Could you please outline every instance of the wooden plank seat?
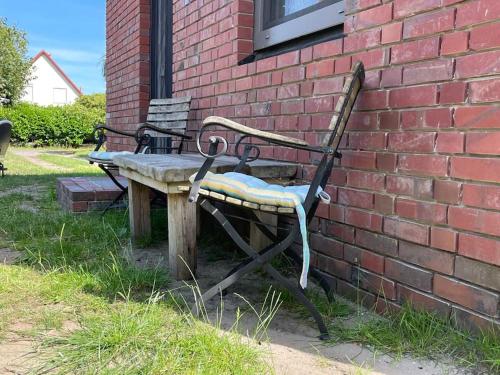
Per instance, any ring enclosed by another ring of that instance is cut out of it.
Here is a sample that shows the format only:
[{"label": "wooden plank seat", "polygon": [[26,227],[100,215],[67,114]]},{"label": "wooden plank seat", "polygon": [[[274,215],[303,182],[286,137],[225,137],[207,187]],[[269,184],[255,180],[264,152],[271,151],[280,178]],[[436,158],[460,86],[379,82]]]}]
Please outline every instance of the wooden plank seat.
[{"label": "wooden plank seat", "polygon": [[[330,285],[321,272],[309,264],[309,252],[306,223],[314,218],[320,199],[327,199],[319,193],[325,188],[333,168],[335,159],[341,158],[338,148],[352,110],[364,80],[364,68],[362,62],[356,62],[353,67],[352,74],[346,78],[342,92],[337,102],[329,127],[324,131],[325,135],[319,145],[312,145],[302,140],[254,129],[234,121],[216,116],[211,116],[205,119],[197,138],[198,151],[207,159],[193,179],[189,199],[195,203],[200,196],[200,206],[217,220],[241,250],[247,254],[249,258],[230,271],[224,279],[204,292],[192,308],[193,314],[199,314],[205,302],[223,291],[251,272],[262,269],[306,307],[317,323],[321,339],[327,339],[329,335],[327,327],[320,313],[304,292],[308,278],[308,274],[320,284],[329,299],[333,299]],[[307,195],[303,197],[304,191],[296,191],[295,195],[300,195],[300,201],[286,193],[279,197],[269,194],[264,185],[262,194],[257,190],[261,187],[256,184],[256,192],[240,183],[246,179],[239,173],[215,178],[208,173],[213,162],[219,157],[223,156],[229,148],[227,140],[220,135],[225,132],[237,132],[242,136],[235,145],[236,152],[241,160],[233,172],[240,172],[247,161],[257,159],[260,153],[259,146],[265,143],[321,154],[321,158],[310,184],[302,187],[307,189]],[[269,244],[262,248],[258,248],[247,242],[221,209],[220,205],[213,202],[226,203],[252,209],[250,217],[257,222],[258,229],[269,239]],[[271,212],[276,215],[293,213],[297,213],[297,219],[289,230],[281,231],[275,234],[270,231],[266,222],[260,218],[263,212]],[[288,255],[301,271],[299,286],[292,282],[271,265],[271,260],[282,253]],[[260,202],[272,200],[279,203],[290,200],[294,202],[295,209],[281,210],[279,206],[269,206],[227,196],[228,192],[242,198],[250,197]],[[209,149],[207,154],[201,148],[201,139],[204,132],[212,126],[218,131],[208,138]],[[297,253],[292,246],[298,236],[302,236],[302,254]],[[242,155],[237,153],[243,139],[249,141],[256,139],[255,143],[246,142]],[[216,191],[211,191],[205,188],[209,187]],[[255,209],[262,212],[254,213]]]}]

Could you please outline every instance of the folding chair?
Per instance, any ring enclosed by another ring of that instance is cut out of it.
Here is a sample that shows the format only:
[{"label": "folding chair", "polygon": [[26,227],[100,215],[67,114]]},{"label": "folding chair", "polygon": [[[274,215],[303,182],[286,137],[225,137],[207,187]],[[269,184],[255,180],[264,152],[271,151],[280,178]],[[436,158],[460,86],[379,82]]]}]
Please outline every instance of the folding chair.
[{"label": "folding chair", "polygon": [[3,178],[7,169],[3,164],[5,157],[7,149],[9,145],[11,135],[12,123],[6,120],[0,120],[0,173]]},{"label": "folding chair", "polygon": [[[340,159],[341,155],[337,150],[354,104],[364,80],[364,68],[362,62],[356,62],[351,76],[347,78],[341,95],[330,123],[329,130],[320,146],[310,145],[305,141],[250,128],[224,118],[212,116],[205,119],[197,139],[198,151],[207,158],[193,179],[189,199],[193,203],[201,196],[200,206],[214,216],[234,241],[249,257],[230,272],[224,279],[204,293],[193,308],[193,313],[198,314],[203,303],[226,289],[245,275],[260,268],[264,269],[276,282],[286,289],[306,307],[317,323],[320,333],[320,339],[329,339],[328,331],[321,315],[304,293],[307,282],[307,273],[317,280],[329,299],[333,298],[330,286],[317,269],[309,266],[309,249],[307,239],[306,223],[314,217],[320,198],[327,198],[322,190],[326,185],[336,158]],[[250,143],[246,144],[240,157],[239,149],[242,139],[256,138],[272,144],[323,154],[310,185],[283,187],[276,185],[270,185],[259,179],[239,173],[248,161],[255,160],[259,155],[258,146]],[[218,208],[221,202],[251,209],[253,220],[259,222],[259,218],[255,213],[256,209],[281,215],[297,214],[297,218],[287,234],[279,236],[273,234],[262,221],[257,226],[273,243],[259,251],[248,244]],[[234,172],[219,175],[208,172],[215,158],[226,153],[228,146],[226,139],[218,135],[209,136],[209,150],[207,155],[202,151],[200,142],[203,133],[210,126],[220,127],[240,133],[244,136],[237,142],[235,153],[241,159]],[[270,264],[271,260],[285,251],[298,266],[302,266],[301,283],[297,286]],[[292,245],[300,233],[302,237],[303,249],[302,255],[293,250]],[[222,150],[218,152],[218,147],[222,143]]]},{"label": "folding chair", "polygon": [[[184,140],[188,140],[192,138],[184,134],[186,128],[188,115],[190,106],[191,97],[178,97],[180,98],[156,99],[151,99],[146,123],[140,125],[136,132],[128,132],[101,125],[96,126],[94,132],[97,143],[96,147],[93,152],[89,153],[88,158],[90,164],[97,164],[121,191],[119,195],[104,209],[103,214],[109,209],[117,204],[127,193],[128,187],[121,184],[115,176],[118,175],[118,167],[113,162],[113,158],[118,155],[129,154],[147,153],[156,154],[170,154],[175,149],[179,155],[183,150]],[[126,137],[135,139],[136,145],[134,152],[127,151],[115,152],[100,151],[101,147],[106,143],[106,132],[114,133]],[[167,137],[158,136],[160,134],[167,135]],[[172,138],[179,139],[174,141]]]}]

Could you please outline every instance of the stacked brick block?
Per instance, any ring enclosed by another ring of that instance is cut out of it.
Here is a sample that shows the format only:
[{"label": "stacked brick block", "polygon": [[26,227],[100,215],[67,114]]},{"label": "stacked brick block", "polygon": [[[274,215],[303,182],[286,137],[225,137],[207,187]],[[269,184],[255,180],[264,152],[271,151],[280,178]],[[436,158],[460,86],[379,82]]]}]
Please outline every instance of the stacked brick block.
[{"label": "stacked brick block", "polygon": [[[366,68],[366,81],[341,146],[343,157],[333,174],[327,188],[333,199],[330,205],[321,204],[311,230],[311,245],[314,251],[313,262],[331,276],[338,293],[363,298],[366,303],[396,309],[405,301],[455,318],[466,327],[486,327],[500,322],[500,5],[496,0],[346,0],[345,37],[240,66],[237,62],[252,52],[253,3],[245,0],[174,1],[174,96],[193,95],[190,130],[197,130],[202,119],[210,115],[225,116],[255,128],[290,135],[315,144],[326,128],[346,75],[355,61],[362,60]],[[316,154],[277,147],[263,147],[262,156],[293,161],[302,165],[300,177],[307,181],[314,173]]]}]

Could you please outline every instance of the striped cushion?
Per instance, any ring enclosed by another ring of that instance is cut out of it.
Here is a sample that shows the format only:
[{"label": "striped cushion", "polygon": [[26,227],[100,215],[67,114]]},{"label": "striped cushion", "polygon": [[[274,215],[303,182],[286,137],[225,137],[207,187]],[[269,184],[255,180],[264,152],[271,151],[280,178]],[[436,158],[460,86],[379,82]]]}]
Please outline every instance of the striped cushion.
[{"label": "striped cushion", "polygon": [[120,155],[126,155],[133,154],[132,152],[126,151],[115,152],[101,151],[93,151],[88,154],[88,157],[91,159],[108,162],[112,162],[113,158],[114,157]]},{"label": "striped cushion", "polygon": [[[235,172],[230,172],[222,174],[216,174],[208,172],[199,186],[203,189],[209,190],[224,194],[231,197],[246,201],[260,204],[284,207],[293,207],[297,212],[303,244],[303,264],[300,284],[304,289],[307,285],[307,275],[309,267],[310,258],[307,234],[307,230],[305,210],[302,205],[306,198],[310,185],[288,186],[273,185],[255,177]],[[193,183],[195,174],[189,179]],[[318,188],[317,196],[323,189]]]}]

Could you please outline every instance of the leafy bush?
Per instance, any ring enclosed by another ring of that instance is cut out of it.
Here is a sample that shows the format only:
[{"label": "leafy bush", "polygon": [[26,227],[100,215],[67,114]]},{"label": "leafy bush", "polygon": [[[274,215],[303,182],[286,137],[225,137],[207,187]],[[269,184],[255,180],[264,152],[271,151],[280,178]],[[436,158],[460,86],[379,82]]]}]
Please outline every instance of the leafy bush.
[{"label": "leafy bush", "polygon": [[53,106],[43,107],[26,103],[22,103],[12,106],[0,107],[0,118],[6,118],[13,123],[12,137],[12,141],[19,144],[32,144],[36,146],[56,145],[71,146],[77,146],[93,140],[92,135],[94,126],[105,122],[105,112],[95,109],[88,109],[80,105]]},{"label": "leafy bush", "polygon": [[103,112],[107,111],[106,110],[106,95],[103,93],[94,93],[96,94],[83,95],[78,98],[77,99],[75,103],[75,104],[80,105],[88,109],[92,109],[99,110]]}]

